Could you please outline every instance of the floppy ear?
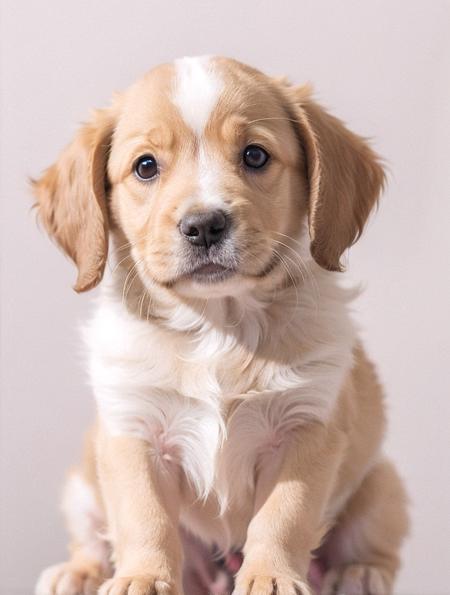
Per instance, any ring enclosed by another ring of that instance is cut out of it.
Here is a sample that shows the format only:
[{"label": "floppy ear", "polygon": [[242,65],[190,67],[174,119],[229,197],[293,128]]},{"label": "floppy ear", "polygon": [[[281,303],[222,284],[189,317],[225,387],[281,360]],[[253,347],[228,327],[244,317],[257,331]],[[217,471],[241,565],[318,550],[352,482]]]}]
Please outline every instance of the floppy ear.
[{"label": "floppy ear", "polygon": [[329,271],[342,271],[340,259],[344,251],[359,239],[369,214],[376,203],[383,188],[385,177],[379,158],[363,138],[351,132],[336,118],[332,116],[310,99],[308,88],[289,88],[297,108],[296,117],[298,121],[300,136],[306,155],[309,190],[309,227],[311,242],[311,254],[318,264]]},{"label": "floppy ear", "polygon": [[102,278],[106,261],[108,246],[108,221],[105,196],[106,192],[106,165],[114,123],[112,108],[95,111],[91,120],[80,129],[72,142],[62,153],[57,162],[47,169],[39,180],[32,182],[34,193],[37,199],[38,214],[48,233],[74,262],[78,269],[78,276],[74,289],[78,292],[86,291],[96,286]]}]

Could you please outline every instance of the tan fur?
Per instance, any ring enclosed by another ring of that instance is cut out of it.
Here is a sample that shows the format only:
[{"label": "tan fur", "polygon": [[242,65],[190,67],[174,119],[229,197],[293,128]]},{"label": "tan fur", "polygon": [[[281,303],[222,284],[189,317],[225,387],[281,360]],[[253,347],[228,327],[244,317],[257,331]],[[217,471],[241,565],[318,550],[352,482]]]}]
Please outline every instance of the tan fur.
[{"label": "tan fur", "polygon": [[[378,572],[384,581],[381,593],[389,593],[400,563],[398,551],[408,526],[405,510],[406,498],[402,485],[392,465],[382,460],[370,469],[370,462],[378,452],[384,431],[384,418],[381,392],[372,366],[358,347],[355,366],[341,394],[338,408],[328,426],[313,425],[298,432],[297,439],[286,457],[274,484],[272,477],[267,484],[261,476],[252,519],[247,528],[248,519],[239,519],[245,526],[235,526],[234,533],[247,533],[244,564],[237,578],[237,593],[246,593],[255,580],[268,582],[251,593],[271,593],[273,579],[280,580],[279,593],[290,593],[294,583],[300,585],[305,595],[310,592],[303,582],[312,550],[324,556],[334,570],[327,576],[324,594],[332,595],[343,574],[351,578],[358,560],[364,561],[361,573]],[[115,550],[114,560],[121,570],[121,576],[153,576],[174,586],[173,593],[180,592],[181,555],[179,538],[175,529],[179,503],[176,499],[176,485],[160,485],[153,475],[146,442],[128,438],[110,438],[98,429],[89,438],[89,445],[82,469],[85,476],[97,487],[97,481],[92,474],[93,466],[97,467],[103,493],[110,494],[109,529]],[[75,547],[67,571],[98,581],[99,565],[83,558],[79,547]],[[350,489],[352,495],[343,509],[333,513],[324,524],[318,524],[318,520]],[[96,443],[98,461],[95,465],[94,443]],[[213,523],[215,506],[211,505],[211,515]],[[363,471],[369,465],[370,472],[365,476]],[[152,527],[150,534],[146,529],[147,525]],[[201,506],[208,509],[208,502]]]},{"label": "tan fur", "polygon": [[299,120],[306,151],[310,186],[309,215],[312,255],[319,264],[329,270],[341,270],[340,259],[342,253],[360,237],[365,223],[379,196],[384,182],[384,173],[377,157],[364,140],[346,129],[341,122],[308,98],[304,99],[303,90],[290,91],[299,102]]},{"label": "tan fur", "polygon": [[74,289],[79,292],[91,289],[101,280],[106,261],[108,241],[108,220],[105,201],[105,171],[110,138],[113,131],[113,120],[109,110],[97,110],[93,116],[91,123],[83,126],[72,143],[67,147],[56,164],[50,167],[38,181],[33,183],[40,218],[48,232],[78,267],[78,277]]},{"label": "tan fur", "polygon": [[[407,528],[404,491],[393,467],[378,456],[385,425],[381,392],[373,368],[358,345],[354,349],[354,366],[347,376],[330,419],[325,423],[313,422],[298,428],[285,446],[279,468],[260,468],[253,501],[242,507],[232,504],[228,514],[232,542],[244,544],[245,559],[236,579],[235,595],[312,593],[306,579],[311,556],[320,554],[330,568],[322,593],[330,595],[338,588],[365,587],[364,594],[389,594],[399,565],[399,549]],[[113,107],[97,113],[60,158],[35,185],[40,215],[47,229],[78,266],[77,292],[94,287],[102,277],[107,251],[107,227],[111,226],[118,263],[119,286],[123,284],[126,307],[140,319],[163,320],[182,302],[201,312],[203,302],[179,296],[174,289],[180,264],[178,222],[186,210],[186,196],[196,196],[197,139],[165,97],[173,77],[172,65],[157,68],[117,99]],[[236,222],[236,233],[246,248],[241,277],[252,282],[263,297],[293,282],[282,267],[261,275],[270,263],[277,232],[295,236],[303,215],[308,214],[312,255],[319,265],[330,271],[341,270],[340,256],[358,238],[383,185],[384,176],[377,157],[368,145],[315,103],[306,89],[296,89],[231,60],[217,59],[231,92],[222,97],[205,131],[204,141],[223,165],[221,188]],[[204,502],[197,501],[178,470],[169,476],[160,473],[145,441],[127,436],[113,437],[100,421],[91,438],[81,472],[96,494],[112,549],[115,574],[100,588],[100,595],[166,593],[181,593],[182,548],[178,531],[179,516],[186,510],[193,517],[207,514],[212,527],[220,524],[218,504],[213,494]],[[241,376],[254,391],[268,361],[292,362],[292,344],[266,342],[255,351],[243,339],[223,367],[230,386],[239,386]],[[84,556],[84,544],[74,543],[72,561],[58,571],[53,588],[71,581],[86,592],[109,572]],[[259,178],[242,181],[232,160],[239,147],[251,142],[263,142],[273,156],[273,166]],[[157,151],[163,164],[163,173],[154,186],[145,186],[132,175],[132,164],[139,155]],[[185,339],[158,326],[162,338],[182,350]],[[151,278],[151,296],[144,308],[140,296]],[[133,289],[126,285],[137,266],[139,274]],[[282,316],[275,301],[270,310],[272,317]],[[200,208],[194,199],[188,204],[191,211]],[[182,376],[182,362],[174,373]]]}]

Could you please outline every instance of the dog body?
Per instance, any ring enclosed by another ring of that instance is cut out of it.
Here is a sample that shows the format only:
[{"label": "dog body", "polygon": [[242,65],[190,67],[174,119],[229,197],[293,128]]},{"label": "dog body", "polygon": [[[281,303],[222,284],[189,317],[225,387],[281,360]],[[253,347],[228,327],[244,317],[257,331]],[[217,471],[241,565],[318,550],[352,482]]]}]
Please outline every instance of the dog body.
[{"label": "dog body", "polygon": [[[314,582],[321,593],[390,593],[399,562],[398,551],[407,527],[403,489],[394,469],[379,455],[384,426],[382,396],[372,365],[367,361],[348,311],[352,293],[337,280],[342,252],[358,237],[382,187],[384,173],[370,148],[312,101],[306,88],[293,88],[234,61],[221,58],[195,58],[157,68],[115,100],[111,108],[97,112],[53,167],[35,184],[41,218],[51,234],[78,266],[77,291],[89,289],[102,279],[109,241],[115,261],[101,288],[96,312],[85,331],[92,385],[98,407],[98,423],[89,436],[83,465],[69,477],[63,505],[73,537],[72,560],[44,571],[37,588],[38,595],[88,593],[100,587],[101,595],[183,592],[183,581],[187,592],[227,593],[225,578],[196,563],[194,540],[225,555],[241,549],[245,556],[236,578],[234,594],[311,593],[307,575],[313,552],[325,573]],[[188,587],[189,561],[196,572],[196,587]]]}]

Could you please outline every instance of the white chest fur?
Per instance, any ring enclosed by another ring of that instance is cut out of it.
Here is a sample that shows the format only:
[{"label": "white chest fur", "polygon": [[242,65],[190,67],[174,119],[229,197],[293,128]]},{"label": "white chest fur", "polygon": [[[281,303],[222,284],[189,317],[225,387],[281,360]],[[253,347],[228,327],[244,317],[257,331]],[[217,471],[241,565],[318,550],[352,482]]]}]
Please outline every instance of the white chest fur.
[{"label": "white chest fur", "polygon": [[[250,342],[256,345],[264,337],[271,344],[258,355],[243,347],[235,332],[220,331],[205,324],[201,331],[195,334],[170,330],[130,315],[119,300],[103,296],[99,307],[85,334],[90,354],[90,376],[101,419],[111,433],[132,435],[148,441],[152,454],[161,465],[177,464],[196,493],[204,497],[215,488],[225,508],[232,490],[232,498],[240,499],[251,485],[258,460],[266,453],[277,449],[292,429],[311,420],[325,420],[331,413],[345,374],[351,364],[353,332],[344,303],[337,301],[334,290],[327,296],[326,286],[321,293],[323,303],[320,308],[306,300],[295,308],[294,315],[270,329],[263,313],[248,310],[242,332],[254,335]],[[237,486],[230,479],[237,476],[245,479]]]}]

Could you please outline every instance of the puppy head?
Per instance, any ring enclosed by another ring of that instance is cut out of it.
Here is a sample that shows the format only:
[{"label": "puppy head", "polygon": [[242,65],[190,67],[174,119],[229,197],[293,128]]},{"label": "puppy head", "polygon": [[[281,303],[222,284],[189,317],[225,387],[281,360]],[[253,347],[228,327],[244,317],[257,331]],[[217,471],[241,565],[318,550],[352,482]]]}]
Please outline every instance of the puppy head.
[{"label": "puppy head", "polygon": [[100,281],[106,261],[108,224],[120,229],[130,244],[134,262],[144,284],[164,286],[179,294],[204,297],[239,294],[267,281],[280,267],[286,237],[298,237],[304,218],[308,215],[311,253],[316,262],[327,270],[340,270],[340,256],[358,237],[383,185],[383,172],[375,156],[365,142],[312,102],[304,88],[292,88],[239,63],[225,58],[193,58],[156,68],[119,97],[111,108],[95,113],[91,123],[84,126],[57,162],[35,184],[40,214],[48,231],[78,266],[79,274],[75,289],[82,292]]}]

